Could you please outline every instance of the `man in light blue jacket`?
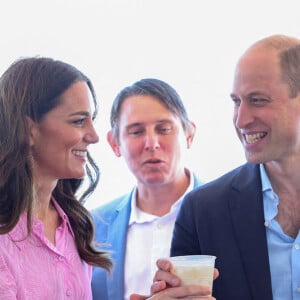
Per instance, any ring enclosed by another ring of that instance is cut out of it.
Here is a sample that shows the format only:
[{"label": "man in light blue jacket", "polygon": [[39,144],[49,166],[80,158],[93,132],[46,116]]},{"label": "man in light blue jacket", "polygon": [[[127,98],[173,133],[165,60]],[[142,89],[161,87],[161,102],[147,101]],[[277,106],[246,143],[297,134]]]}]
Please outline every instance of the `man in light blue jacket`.
[{"label": "man in light blue jacket", "polygon": [[163,257],[168,257],[175,220],[184,196],[200,183],[196,176],[185,167],[184,156],[186,151],[191,147],[195,132],[195,125],[189,119],[185,108],[177,92],[167,83],[157,79],[145,78],[123,89],[117,96],[112,106],[111,115],[111,129],[107,135],[107,139],[116,156],[123,156],[130,170],[137,180],[137,184],[130,193],[112,201],[92,211],[95,223],[96,234],[95,238],[97,243],[108,246],[102,249],[111,250],[111,256],[114,262],[114,268],[111,276],[101,269],[95,268],[93,274],[92,287],[94,300],[128,300],[132,293],[148,294],[156,269],[156,259]]}]

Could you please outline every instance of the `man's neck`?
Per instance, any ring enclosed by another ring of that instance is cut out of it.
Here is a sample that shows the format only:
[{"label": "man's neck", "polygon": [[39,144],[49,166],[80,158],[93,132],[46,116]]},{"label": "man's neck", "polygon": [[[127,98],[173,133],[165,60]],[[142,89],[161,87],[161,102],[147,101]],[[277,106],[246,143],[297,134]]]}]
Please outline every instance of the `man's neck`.
[{"label": "man's neck", "polygon": [[177,201],[184,195],[188,188],[190,184],[190,175],[185,175],[185,176],[171,183],[154,186],[146,186],[142,184],[138,184],[137,188],[136,197],[136,203],[139,208],[140,209],[148,213],[159,216],[163,216],[169,212],[173,204]]}]

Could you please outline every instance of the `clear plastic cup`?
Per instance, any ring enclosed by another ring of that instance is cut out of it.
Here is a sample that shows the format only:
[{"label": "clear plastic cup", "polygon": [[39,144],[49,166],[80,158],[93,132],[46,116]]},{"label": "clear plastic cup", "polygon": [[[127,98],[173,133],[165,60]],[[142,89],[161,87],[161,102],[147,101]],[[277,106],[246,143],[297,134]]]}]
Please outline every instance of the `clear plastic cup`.
[{"label": "clear plastic cup", "polygon": [[171,272],[177,276],[181,279],[181,285],[202,285],[209,286],[212,290],[213,282],[213,278],[215,262],[216,257],[209,255],[191,255],[187,256],[177,256],[168,258],[172,264]]}]

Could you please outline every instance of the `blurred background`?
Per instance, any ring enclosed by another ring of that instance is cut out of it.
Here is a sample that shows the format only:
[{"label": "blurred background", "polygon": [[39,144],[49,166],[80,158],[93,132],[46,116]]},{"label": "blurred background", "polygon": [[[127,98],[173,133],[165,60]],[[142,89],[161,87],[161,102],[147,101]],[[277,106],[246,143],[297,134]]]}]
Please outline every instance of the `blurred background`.
[{"label": "blurred background", "polygon": [[0,74],[17,58],[36,55],[49,56],[73,64],[89,76],[94,84],[100,104],[100,110],[96,125],[101,141],[90,149],[101,170],[100,183],[96,191],[86,203],[87,208],[92,208],[130,190],[135,183],[122,158],[116,158],[106,142],[106,133],[109,128],[109,114],[112,101],[120,89],[142,78],[155,77],[164,80],[173,86],[182,97],[191,119],[195,122],[197,129],[196,137],[187,157],[187,165],[204,181],[212,180],[245,161],[242,148],[235,134],[232,122],[232,104],[229,96],[231,88],[235,63],[244,50],[256,40],[272,34],[285,34],[300,37],[300,2],[296,0],[279,1],[261,0],[244,1],[240,0],[216,1],[186,0],[12,0],[1,3],[0,13]]}]

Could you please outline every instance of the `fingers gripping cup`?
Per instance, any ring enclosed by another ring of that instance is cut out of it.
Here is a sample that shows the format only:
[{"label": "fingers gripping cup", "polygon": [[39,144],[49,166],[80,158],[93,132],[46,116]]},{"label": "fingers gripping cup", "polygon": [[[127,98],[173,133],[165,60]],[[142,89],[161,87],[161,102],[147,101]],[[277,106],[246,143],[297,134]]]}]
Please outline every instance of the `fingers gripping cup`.
[{"label": "fingers gripping cup", "polygon": [[205,255],[191,255],[189,256],[178,256],[168,258],[172,262],[172,267],[171,272],[177,276],[181,279],[181,285],[202,285],[209,286],[212,290],[215,260],[216,258],[215,256]]}]

